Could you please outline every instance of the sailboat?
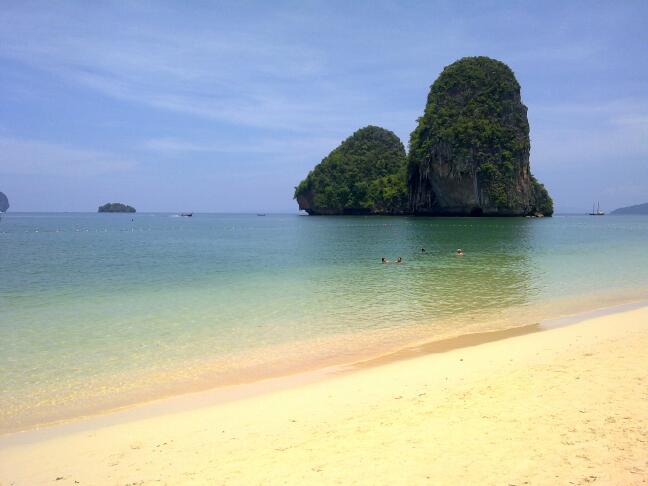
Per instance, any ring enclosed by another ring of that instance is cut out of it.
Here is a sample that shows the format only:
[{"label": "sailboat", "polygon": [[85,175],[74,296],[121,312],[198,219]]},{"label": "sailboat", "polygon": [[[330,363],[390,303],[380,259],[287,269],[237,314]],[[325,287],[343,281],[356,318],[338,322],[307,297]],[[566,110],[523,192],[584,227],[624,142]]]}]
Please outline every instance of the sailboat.
[{"label": "sailboat", "polygon": [[593,204],[592,212],[588,214],[590,215],[595,216],[602,216],[606,213],[600,210],[600,205],[597,201],[597,208],[595,212]]}]

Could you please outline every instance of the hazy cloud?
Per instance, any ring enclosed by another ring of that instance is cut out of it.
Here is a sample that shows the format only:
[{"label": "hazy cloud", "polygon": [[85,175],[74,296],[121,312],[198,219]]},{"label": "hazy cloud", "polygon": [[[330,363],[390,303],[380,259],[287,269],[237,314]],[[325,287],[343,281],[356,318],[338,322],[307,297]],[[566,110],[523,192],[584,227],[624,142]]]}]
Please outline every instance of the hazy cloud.
[{"label": "hazy cloud", "polygon": [[98,175],[107,173],[129,171],[136,167],[136,163],[131,160],[110,154],[91,150],[86,150],[35,140],[26,140],[10,138],[0,138],[0,174],[29,175],[84,176]]},{"label": "hazy cloud", "polygon": [[560,105],[538,106],[534,108],[533,116],[545,120],[557,120],[553,123],[536,123],[532,129],[533,155],[534,160],[541,160],[548,169],[553,165],[562,165],[568,160],[570,164],[597,165],[614,163],[632,158],[645,158],[648,162],[648,99],[633,99],[620,99],[601,104],[583,103],[569,103]]}]

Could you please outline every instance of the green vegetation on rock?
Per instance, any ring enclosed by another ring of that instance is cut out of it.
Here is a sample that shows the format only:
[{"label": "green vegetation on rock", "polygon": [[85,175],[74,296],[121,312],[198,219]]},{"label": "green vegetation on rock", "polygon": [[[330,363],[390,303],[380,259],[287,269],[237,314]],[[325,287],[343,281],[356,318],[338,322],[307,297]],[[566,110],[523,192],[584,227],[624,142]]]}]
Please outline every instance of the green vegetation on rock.
[{"label": "green vegetation on rock", "polygon": [[357,131],[320,162],[296,188],[294,196],[300,208],[311,214],[376,214],[485,215],[504,216],[541,215],[550,216],[553,212],[553,202],[546,189],[531,173],[529,126],[526,106],[521,102],[520,86],[510,68],[502,62],[486,57],[466,57],[446,67],[431,87],[424,112],[411,136],[408,156],[396,134],[378,127],[369,126]]},{"label": "green vegetation on rock", "polygon": [[318,164],[295,189],[294,197],[298,202],[300,208],[311,214],[392,214],[405,213],[407,206],[406,167],[406,155],[404,147],[399,138],[392,132],[376,126],[368,126],[358,130],[343,142]]},{"label": "green vegetation on rock", "polygon": [[431,88],[424,113],[411,135],[408,169],[411,208],[415,213],[468,215],[473,214],[514,215],[541,213],[549,215],[553,212],[551,199],[546,190],[531,176],[529,164],[530,142],[526,107],[521,101],[520,86],[510,68],[503,63],[486,57],[467,57],[447,66]]},{"label": "green vegetation on rock", "polygon": [[537,180],[533,175],[531,175],[533,195],[532,200],[535,204],[534,208],[535,212],[547,216],[553,215],[553,201],[544,185]]},{"label": "green vegetation on rock", "polygon": [[103,213],[103,212],[112,213],[135,213],[136,211],[134,207],[120,203],[108,203],[103,205],[98,208],[98,212]]}]

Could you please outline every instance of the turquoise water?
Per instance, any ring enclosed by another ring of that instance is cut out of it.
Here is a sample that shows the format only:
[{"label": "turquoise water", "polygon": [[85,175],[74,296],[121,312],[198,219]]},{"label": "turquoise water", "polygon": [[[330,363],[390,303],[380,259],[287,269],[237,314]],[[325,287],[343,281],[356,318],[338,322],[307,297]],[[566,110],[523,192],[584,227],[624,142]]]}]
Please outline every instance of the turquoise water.
[{"label": "turquoise water", "polygon": [[[363,217],[312,217],[292,215],[195,215],[191,219],[162,214],[6,214],[0,222],[0,431],[6,431],[184,391],[234,383],[372,356],[414,342],[470,332],[521,325],[593,306],[644,297],[648,286],[648,218],[639,216],[607,217],[569,216],[540,219]],[[403,258],[404,264],[380,265],[380,257]],[[465,257],[453,256],[457,246],[465,249]]]}]

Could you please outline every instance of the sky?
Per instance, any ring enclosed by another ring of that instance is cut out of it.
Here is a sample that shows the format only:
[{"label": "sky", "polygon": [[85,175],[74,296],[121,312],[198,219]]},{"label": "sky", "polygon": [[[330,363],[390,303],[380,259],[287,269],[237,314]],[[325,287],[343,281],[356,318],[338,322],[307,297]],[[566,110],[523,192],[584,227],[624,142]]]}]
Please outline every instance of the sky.
[{"label": "sky", "polygon": [[24,0],[0,0],[0,190],[9,196],[12,211],[94,211],[103,202],[128,202],[140,211],[297,212],[293,189],[322,158],[360,127],[372,124],[394,131],[405,144],[423,111],[429,88],[445,66],[464,56],[486,55],[507,63],[518,76],[531,127],[531,169],[553,195],[557,212],[585,212],[596,199],[604,210],[648,201],[648,7],[647,1],[409,1],[255,1],[32,2]]}]

